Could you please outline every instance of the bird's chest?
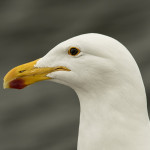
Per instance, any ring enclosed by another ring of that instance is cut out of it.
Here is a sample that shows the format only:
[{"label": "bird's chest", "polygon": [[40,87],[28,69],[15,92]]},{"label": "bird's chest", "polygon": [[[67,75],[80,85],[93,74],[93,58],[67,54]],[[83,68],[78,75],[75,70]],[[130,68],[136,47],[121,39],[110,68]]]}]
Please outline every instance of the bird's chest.
[{"label": "bird's chest", "polygon": [[[109,124],[104,121],[105,120],[97,121],[97,123],[95,119],[87,120],[89,119],[84,117],[80,123],[79,131],[78,144],[78,150],[122,150],[148,150],[146,144],[148,143],[144,140],[143,142],[142,138],[143,139],[140,133],[138,133],[138,129],[136,132],[135,129],[128,128],[120,123],[116,122],[112,123],[110,122]],[[150,145],[147,146],[150,148]]]}]

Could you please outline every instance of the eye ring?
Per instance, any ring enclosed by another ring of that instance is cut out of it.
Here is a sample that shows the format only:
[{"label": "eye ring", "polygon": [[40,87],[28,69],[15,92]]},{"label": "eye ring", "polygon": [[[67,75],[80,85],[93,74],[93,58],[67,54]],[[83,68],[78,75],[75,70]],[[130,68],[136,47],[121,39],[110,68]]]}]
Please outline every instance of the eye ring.
[{"label": "eye ring", "polygon": [[68,54],[74,56],[78,55],[80,52],[80,50],[79,49],[75,47],[71,47],[68,51]]}]

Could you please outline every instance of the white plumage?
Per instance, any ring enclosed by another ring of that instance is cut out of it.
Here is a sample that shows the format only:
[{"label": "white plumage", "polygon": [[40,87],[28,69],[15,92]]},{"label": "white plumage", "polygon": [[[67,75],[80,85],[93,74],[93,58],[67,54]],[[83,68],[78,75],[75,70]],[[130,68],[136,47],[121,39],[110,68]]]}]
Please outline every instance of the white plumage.
[{"label": "white plumage", "polygon": [[[52,78],[51,80],[69,86],[75,90],[79,98],[81,110],[80,119],[78,145],[78,150],[150,150],[150,125],[147,110],[145,90],[144,87],[140,72],[136,63],[127,49],[120,43],[114,39],[104,35],[91,33],[78,36],[61,43],[55,47],[46,55],[38,61],[35,67],[49,67],[64,66],[70,69],[72,71],[57,71],[46,75]],[[76,56],[72,56],[68,55],[68,49],[72,47],[77,47],[81,52]]]},{"label": "white plumage", "polygon": [[78,150],[150,150],[150,126],[147,109],[145,89],[143,83],[139,69],[135,61],[127,49],[120,43],[114,39],[104,35],[91,33],[78,36],[61,43],[55,47],[46,55],[42,58],[26,64],[24,64],[14,68],[8,72],[4,79],[4,88],[14,88],[21,89],[29,85],[42,80],[50,80],[67,85],[75,90],[79,98],[81,110],[80,117],[78,144]]}]

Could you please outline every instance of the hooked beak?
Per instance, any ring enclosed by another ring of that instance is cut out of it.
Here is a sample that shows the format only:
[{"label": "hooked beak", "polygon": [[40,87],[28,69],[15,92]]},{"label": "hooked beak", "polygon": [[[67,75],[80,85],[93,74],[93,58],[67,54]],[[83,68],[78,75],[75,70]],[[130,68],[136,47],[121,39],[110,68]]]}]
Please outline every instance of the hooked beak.
[{"label": "hooked beak", "polygon": [[4,78],[4,83],[3,85],[4,89],[9,88],[21,89],[29,85],[39,81],[51,79],[51,78],[46,75],[48,74],[55,71],[71,71],[67,68],[62,66],[54,67],[39,67],[41,68],[35,67],[35,65],[39,59],[36,60],[22,65],[21,65],[14,68],[8,72]]}]

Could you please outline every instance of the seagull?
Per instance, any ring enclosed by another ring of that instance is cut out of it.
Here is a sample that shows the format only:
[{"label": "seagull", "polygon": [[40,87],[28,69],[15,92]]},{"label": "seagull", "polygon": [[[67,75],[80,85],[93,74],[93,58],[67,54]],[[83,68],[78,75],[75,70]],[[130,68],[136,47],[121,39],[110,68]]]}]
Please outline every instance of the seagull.
[{"label": "seagull", "polygon": [[48,52],[44,57],[36,60],[16,67],[9,71],[4,78],[4,88],[12,88],[21,89],[29,85],[39,81],[46,80],[53,81],[71,87],[77,93],[80,103],[80,119],[78,141],[77,149],[80,150],[150,150],[150,125],[147,108],[146,95],[144,86],[139,69],[134,59],[126,47],[116,40],[108,36],[95,33],[87,33],[69,39],[59,44]]}]

